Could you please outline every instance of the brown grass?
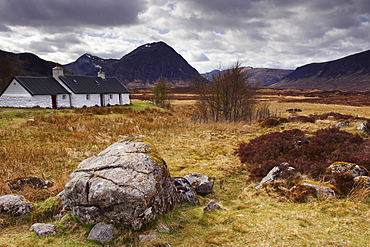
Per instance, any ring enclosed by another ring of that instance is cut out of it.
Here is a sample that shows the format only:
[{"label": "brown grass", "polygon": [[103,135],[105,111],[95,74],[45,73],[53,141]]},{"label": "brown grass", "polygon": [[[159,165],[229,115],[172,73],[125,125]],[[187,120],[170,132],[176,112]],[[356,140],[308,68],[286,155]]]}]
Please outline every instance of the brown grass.
[{"label": "brown grass", "polygon": [[[370,211],[368,205],[369,191],[351,192],[349,199],[321,200],[313,199],[306,203],[293,203],[283,200],[279,191],[259,192],[253,190],[252,185],[246,186],[248,175],[242,168],[238,158],[233,154],[239,143],[244,142],[263,134],[284,129],[299,128],[313,131],[325,127],[314,123],[287,123],[271,128],[261,128],[254,124],[244,123],[194,123],[190,121],[193,101],[189,99],[173,100],[173,108],[169,111],[147,108],[148,104],[139,110],[131,110],[124,107],[114,107],[102,109],[60,110],[26,109],[19,112],[0,112],[0,158],[2,162],[0,169],[0,195],[19,192],[10,191],[6,181],[19,177],[38,176],[54,182],[55,186],[47,190],[24,189],[20,193],[37,203],[37,220],[53,221],[45,216],[47,206],[44,199],[60,192],[69,179],[69,175],[82,160],[97,154],[111,144],[128,136],[137,135],[145,135],[154,143],[169,167],[172,176],[182,176],[196,171],[211,176],[215,176],[216,184],[213,193],[200,198],[201,205],[179,207],[172,213],[158,219],[168,224],[176,223],[184,228],[173,228],[170,234],[159,233],[157,240],[139,243],[137,239],[137,235],[155,230],[156,221],[141,232],[133,232],[126,229],[118,228],[118,234],[110,246],[152,246],[159,243],[169,243],[174,246],[366,246],[369,238],[368,230]],[[27,231],[33,219],[16,222],[2,217],[3,226],[0,230],[0,239],[4,246],[100,246],[90,241],[86,241],[86,237],[91,227],[82,226],[70,215],[60,221],[53,222],[62,229],[58,235],[40,239]],[[302,108],[302,115],[317,113],[332,112],[369,117],[370,108],[364,107],[270,101],[272,108],[279,109],[282,117],[289,117],[284,109],[295,108]],[[222,209],[206,213],[202,211],[211,198],[220,204]],[[355,123],[350,123],[350,127],[345,127],[347,131],[356,132]],[[36,120],[31,123],[26,120],[31,118]]]}]

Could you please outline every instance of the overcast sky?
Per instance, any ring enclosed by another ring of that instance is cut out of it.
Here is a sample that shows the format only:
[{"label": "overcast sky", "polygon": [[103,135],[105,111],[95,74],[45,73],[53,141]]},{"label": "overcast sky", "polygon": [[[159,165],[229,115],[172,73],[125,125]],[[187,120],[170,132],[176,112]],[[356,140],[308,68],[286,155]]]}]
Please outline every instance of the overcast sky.
[{"label": "overcast sky", "polygon": [[0,0],[0,49],[16,53],[31,52],[44,59],[64,64],[75,61],[81,55],[88,53],[104,58],[120,58],[142,44],[163,41],[180,53],[192,66],[202,73],[215,69],[228,67],[238,60],[244,66],[251,66],[257,68],[284,68],[291,69],[313,62],[320,62],[332,60],[370,49],[370,0],[192,0]]}]

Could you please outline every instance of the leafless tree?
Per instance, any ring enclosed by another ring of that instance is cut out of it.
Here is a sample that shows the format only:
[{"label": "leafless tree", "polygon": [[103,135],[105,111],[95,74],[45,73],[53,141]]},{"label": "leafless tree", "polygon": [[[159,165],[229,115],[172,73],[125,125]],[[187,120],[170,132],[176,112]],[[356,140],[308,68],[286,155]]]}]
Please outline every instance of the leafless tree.
[{"label": "leafless tree", "polygon": [[233,122],[252,119],[253,109],[257,102],[255,96],[259,87],[248,82],[248,77],[245,71],[240,67],[240,63],[236,62],[232,67],[224,71],[220,71],[210,82],[200,76],[193,79],[192,86],[195,91],[199,96],[199,100],[196,105],[196,111],[194,114],[194,119],[202,121],[207,121],[210,119],[215,122],[224,121],[229,121]]}]

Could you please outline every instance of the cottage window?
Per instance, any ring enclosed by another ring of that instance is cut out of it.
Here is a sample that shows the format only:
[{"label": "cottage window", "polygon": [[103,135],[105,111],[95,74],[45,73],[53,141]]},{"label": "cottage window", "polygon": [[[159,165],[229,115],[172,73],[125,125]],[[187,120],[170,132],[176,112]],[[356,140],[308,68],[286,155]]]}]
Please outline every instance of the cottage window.
[{"label": "cottage window", "polygon": [[86,96],[86,100],[90,100],[90,95],[88,93]]},{"label": "cottage window", "polygon": [[113,95],[111,94],[109,95],[110,99],[113,99]]},{"label": "cottage window", "polygon": [[66,95],[62,95],[62,98],[63,100],[66,99]]}]

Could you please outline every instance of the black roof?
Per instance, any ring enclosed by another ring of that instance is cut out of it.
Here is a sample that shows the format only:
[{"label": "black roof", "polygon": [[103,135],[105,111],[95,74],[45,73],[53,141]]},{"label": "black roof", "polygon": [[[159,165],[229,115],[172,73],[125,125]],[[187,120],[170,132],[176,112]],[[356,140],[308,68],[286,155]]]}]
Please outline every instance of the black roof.
[{"label": "black roof", "polygon": [[48,95],[65,94],[69,94],[69,92],[61,85],[60,85],[58,81],[51,77],[35,77],[21,76],[17,76],[13,78],[19,83],[32,95]]},{"label": "black roof", "polygon": [[76,94],[90,94],[113,93],[129,93],[126,87],[119,81],[115,78],[105,78],[105,79],[98,77],[81,76],[71,75],[65,75],[59,77],[72,92]]}]

